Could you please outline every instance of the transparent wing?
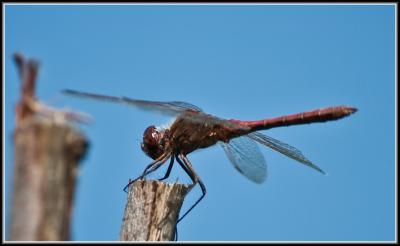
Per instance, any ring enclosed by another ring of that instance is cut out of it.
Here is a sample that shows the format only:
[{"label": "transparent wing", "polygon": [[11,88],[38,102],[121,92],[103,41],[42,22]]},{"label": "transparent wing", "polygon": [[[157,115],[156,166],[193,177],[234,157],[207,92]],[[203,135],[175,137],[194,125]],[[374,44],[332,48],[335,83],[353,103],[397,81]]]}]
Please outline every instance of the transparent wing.
[{"label": "transparent wing", "polygon": [[252,139],[277,151],[287,156],[316,170],[322,173],[323,174],[325,174],[325,172],[305,157],[299,150],[294,147],[282,142],[275,139],[267,136],[258,132],[254,132],[246,135],[247,136]]},{"label": "transparent wing", "polygon": [[238,171],[249,179],[257,183],[263,183],[267,176],[267,165],[265,159],[263,155],[260,151],[256,142],[255,142],[246,136],[235,138],[230,140],[229,143],[219,142],[220,146],[221,145],[230,161]]},{"label": "transparent wing", "polygon": [[205,113],[198,107],[192,104],[186,102],[176,101],[167,102],[142,100],[125,97],[119,97],[83,92],[67,89],[62,91],[62,93],[73,96],[107,102],[119,103],[134,106],[139,109],[147,111],[152,111],[166,115],[172,116],[174,117],[178,116],[194,122],[206,122],[210,125],[213,124],[224,125],[231,128],[233,130],[240,130],[242,131],[250,129],[248,126],[244,126],[231,121],[219,118]]},{"label": "transparent wing", "polygon": [[166,114],[171,116],[175,116],[179,115],[184,112],[189,110],[197,112],[203,111],[198,107],[189,103],[176,101],[170,102],[150,101],[144,100],[134,99],[126,97],[117,97],[84,92],[66,89],[61,92],[65,94],[84,98],[116,103],[127,104],[131,106],[134,106],[142,110],[151,111],[155,111],[159,113]]},{"label": "transparent wing", "polygon": [[182,108],[182,110],[186,110],[189,109],[200,112],[203,112],[203,110],[197,106],[186,102],[178,101],[173,101],[171,102],[167,102],[167,104],[168,104],[175,107]]}]

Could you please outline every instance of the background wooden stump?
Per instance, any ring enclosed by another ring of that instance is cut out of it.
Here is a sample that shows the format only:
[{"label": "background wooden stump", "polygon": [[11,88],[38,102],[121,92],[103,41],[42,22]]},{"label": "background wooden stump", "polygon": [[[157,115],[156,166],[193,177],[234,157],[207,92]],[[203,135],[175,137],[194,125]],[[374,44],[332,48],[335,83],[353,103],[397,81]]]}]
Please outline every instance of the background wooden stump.
[{"label": "background wooden stump", "polygon": [[72,205],[79,159],[85,154],[87,142],[84,136],[69,125],[43,121],[33,120],[17,128],[14,134],[14,179],[13,202],[11,217],[11,231],[10,240],[69,240]]},{"label": "background wooden stump", "polygon": [[15,109],[15,129],[13,137],[14,145],[14,179],[10,227],[10,240],[22,241],[51,240],[69,240],[71,218],[78,163],[85,154],[88,146],[88,142],[83,134],[76,129],[67,119],[74,119],[79,120],[80,115],[51,108],[39,103],[35,97],[36,78],[38,71],[38,63],[33,60],[25,60],[21,54],[15,54],[14,59],[22,81],[21,92],[21,97]]}]

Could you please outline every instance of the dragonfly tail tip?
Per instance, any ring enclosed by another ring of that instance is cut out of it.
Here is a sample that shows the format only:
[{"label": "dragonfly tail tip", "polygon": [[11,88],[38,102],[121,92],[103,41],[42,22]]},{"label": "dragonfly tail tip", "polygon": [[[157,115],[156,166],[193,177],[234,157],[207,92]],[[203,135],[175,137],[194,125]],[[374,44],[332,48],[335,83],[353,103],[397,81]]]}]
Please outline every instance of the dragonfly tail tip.
[{"label": "dragonfly tail tip", "polygon": [[350,115],[357,112],[359,110],[357,108],[353,107],[346,107],[345,110],[346,115]]}]

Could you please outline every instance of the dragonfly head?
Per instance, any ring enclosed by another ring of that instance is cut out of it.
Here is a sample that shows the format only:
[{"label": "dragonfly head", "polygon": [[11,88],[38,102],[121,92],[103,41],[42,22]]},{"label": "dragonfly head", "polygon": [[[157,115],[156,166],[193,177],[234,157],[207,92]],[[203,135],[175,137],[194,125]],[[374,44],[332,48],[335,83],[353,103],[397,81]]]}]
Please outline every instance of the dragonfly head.
[{"label": "dragonfly head", "polygon": [[154,125],[147,127],[143,135],[143,141],[141,144],[142,151],[150,157],[155,160],[156,159],[164,153],[164,148],[163,139],[164,133],[163,131],[159,131]]}]

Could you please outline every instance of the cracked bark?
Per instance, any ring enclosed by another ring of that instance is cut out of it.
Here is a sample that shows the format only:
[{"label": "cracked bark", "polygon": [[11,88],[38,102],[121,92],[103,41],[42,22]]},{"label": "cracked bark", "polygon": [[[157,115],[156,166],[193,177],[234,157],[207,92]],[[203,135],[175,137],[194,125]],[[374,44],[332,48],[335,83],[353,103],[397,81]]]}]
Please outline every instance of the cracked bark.
[{"label": "cracked bark", "polygon": [[151,180],[139,180],[130,185],[128,192],[128,196],[124,214],[123,222],[120,235],[120,240],[125,241],[170,241],[174,240],[176,225],[181,207],[185,196],[190,191],[191,186],[177,183],[169,184],[163,182]]}]

